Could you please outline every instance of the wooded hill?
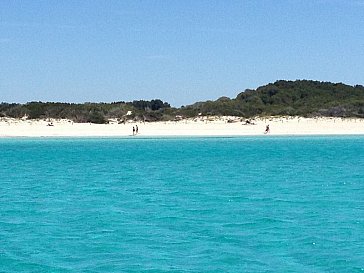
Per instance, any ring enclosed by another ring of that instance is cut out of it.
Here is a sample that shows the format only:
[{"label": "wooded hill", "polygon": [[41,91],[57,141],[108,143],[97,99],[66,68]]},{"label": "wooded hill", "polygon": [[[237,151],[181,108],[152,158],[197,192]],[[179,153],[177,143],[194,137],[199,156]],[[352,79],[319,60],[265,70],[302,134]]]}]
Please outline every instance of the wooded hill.
[{"label": "wooded hill", "polygon": [[32,102],[24,104],[0,103],[0,117],[6,117],[21,118],[25,116],[30,119],[64,118],[79,122],[105,123],[112,118],[116,118],[121,121],[130,119],[146,121],[173,120],[178,116],[187,117],[192,117],[200,115],[229,115],[245,117],[262,116],[280,116],[284,115],[309,117],[316,116],[351,117],[364,117],[364,87],[360,85],[351,86],[340,83],[334,83],[304,80],[290,81],[281,80],[260,87],[255,90],[248,89],[240,93],[233,99],[222,97],[215,101],[198,102],[192,105],[174,108],[168,103],[158,99],[149,101],[142,100],[130,102],[98,103],[86,103],[82,104],[43,102]]},{"label": "wooded hill", "polygon": [[211,115],[233,115],[249,117],[254,116],[274,116],[278,115],[303,116],[325,116],[348,117],[364,117],[364,87],[360,85],[351,86],[340,83],[334,83],[304,80],[290,81],[285,81],[281,80],[258,88],[255,90],[246,90],[237,95],[236,99],[231,99],[223,97],[215,101],[202,102],[186,107],[190,112],[194,110],[194,114],[198,112]]}]

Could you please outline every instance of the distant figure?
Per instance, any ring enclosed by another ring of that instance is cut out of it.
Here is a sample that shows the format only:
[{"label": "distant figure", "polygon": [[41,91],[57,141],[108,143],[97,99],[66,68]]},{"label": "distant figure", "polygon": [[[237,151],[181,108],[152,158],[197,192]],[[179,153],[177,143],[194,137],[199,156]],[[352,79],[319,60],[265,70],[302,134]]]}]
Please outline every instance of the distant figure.
[{"label": "distant figure", "polygon": [[248,119],[244,122],[246,123],[242,125],[255,125],[255,124],[252,120],[248,120]]},{"label": "distant figure", "polygon": [[138,134],[138,126],[136,125],[135,133]]},{"label": "distant figure", "polygon": [[264,133],[265,134],[269,133],[270,131],[269,125],[267,125]]},{"label": "distant figure", "polygon": [[135,127],[133,125],[133,137],[135,134]]}]

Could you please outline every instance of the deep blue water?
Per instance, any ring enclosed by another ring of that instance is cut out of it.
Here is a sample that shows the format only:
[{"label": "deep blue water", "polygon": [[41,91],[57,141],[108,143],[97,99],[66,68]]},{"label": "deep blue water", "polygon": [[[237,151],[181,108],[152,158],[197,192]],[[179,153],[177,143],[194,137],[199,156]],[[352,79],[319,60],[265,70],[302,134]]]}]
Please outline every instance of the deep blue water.
[{"label": "deep blue water", "polygon": [[338,137],[323,137],[279,137],[130,139],[0,139],[0,272],[364,272],[364,136]]}]

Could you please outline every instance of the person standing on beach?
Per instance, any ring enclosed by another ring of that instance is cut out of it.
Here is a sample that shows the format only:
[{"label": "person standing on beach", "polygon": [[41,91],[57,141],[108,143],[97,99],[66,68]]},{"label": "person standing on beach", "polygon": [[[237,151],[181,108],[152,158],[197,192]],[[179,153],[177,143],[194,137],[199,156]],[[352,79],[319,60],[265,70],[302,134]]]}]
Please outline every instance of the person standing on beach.
[{"label": "person standing on beach", "polygon": [[138,126],[136,124],[135,132],[137,136],[138,133]]},{"label": "person standing on beach", "polygon": [[135,127],[133,125],[133,137],[135,134]]},{"label": "person standing on beach", "polygon": [[270,130],[269,123],[266,127],[264,134],[266,134],[270,132]]}]

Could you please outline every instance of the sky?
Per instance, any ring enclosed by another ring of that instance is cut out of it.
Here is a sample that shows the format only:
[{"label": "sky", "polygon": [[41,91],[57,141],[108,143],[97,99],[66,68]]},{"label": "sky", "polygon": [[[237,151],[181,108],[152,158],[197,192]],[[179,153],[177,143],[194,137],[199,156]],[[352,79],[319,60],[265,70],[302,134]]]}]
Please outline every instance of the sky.
[{"label": "sky", "polygon": [[234,97],[246,89],[254,89],[262,85],[282,79],[288,80],[305,79],[346,83],[351,85],[364,84],[364,0],[147,0],[34,0],[30,1],[0,0],[0,101],[24,103],[30,101],[87,102],[104,102],[161,99],[177,106],[192,104],[197,101],[214,100],[222,96]]}]

